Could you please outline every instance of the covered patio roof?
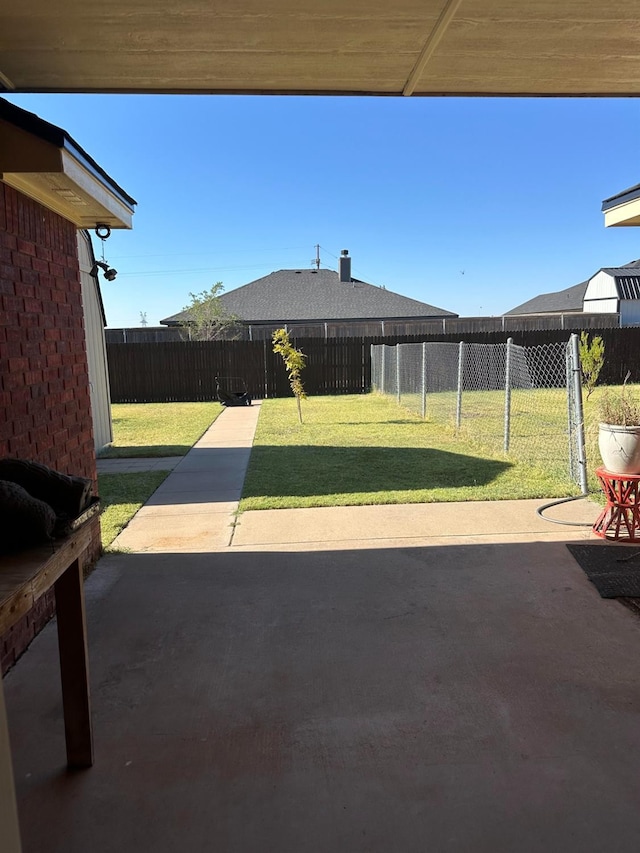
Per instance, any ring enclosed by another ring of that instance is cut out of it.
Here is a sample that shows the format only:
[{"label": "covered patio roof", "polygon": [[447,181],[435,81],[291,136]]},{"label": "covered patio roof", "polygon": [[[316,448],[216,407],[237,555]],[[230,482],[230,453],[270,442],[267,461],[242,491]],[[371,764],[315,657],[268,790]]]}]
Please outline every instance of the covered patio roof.
[{"label": "covered patio roof", "polygon": [[630,0],[603,3],[598,0],[533,0],[527,4],[506,0],[356,0],[348,4],[332,0],[238,0],[193,0],[188,5],[180,0],[117,0],[108,4],[89,4],[71,0],[18,2],[9,0],[0,14],[0,87],[20,92],[257,93],[415,95],[639,95],[640,65],[637,61],[639,26],[637,3]]},{"label": "covered patio roof", "polygon": [[640,225],[640,183],[615,195],[603,201],[602,205],[602,209],[605,219],[605,226],[636,226]]}]

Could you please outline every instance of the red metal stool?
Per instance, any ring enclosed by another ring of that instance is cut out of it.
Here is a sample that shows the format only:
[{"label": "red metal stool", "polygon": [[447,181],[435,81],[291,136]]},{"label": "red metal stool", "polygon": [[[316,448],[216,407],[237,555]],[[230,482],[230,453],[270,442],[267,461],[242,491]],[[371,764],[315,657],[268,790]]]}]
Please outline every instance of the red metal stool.
[{"label": "red metal stool", "polygon": [[640,542],[640,499],[638,493],[640,486],[640,475],[624,474],[615,474],[608,471],[603,467],[596,469],[596,474],[604,492],[607,504],[593,525],[593,532],[602,538],[619,539],[630,542]]}]

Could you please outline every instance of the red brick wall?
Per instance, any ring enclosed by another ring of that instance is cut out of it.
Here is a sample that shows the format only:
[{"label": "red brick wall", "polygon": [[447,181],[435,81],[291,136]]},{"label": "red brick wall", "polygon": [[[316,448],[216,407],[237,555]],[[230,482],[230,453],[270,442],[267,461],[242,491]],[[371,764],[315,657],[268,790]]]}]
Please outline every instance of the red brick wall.
[{"label": "red brick wall", "polygon": [[[95,458],[75,225],[0,181],[0,456],[35,460],[62,472],[96,478]],[[0,642],[0,659],[4,671],[51,615],[53,603],[44,601]],[[99,528],[96,522],[95,546],[89,560],[95,559],[99,552]]]}]

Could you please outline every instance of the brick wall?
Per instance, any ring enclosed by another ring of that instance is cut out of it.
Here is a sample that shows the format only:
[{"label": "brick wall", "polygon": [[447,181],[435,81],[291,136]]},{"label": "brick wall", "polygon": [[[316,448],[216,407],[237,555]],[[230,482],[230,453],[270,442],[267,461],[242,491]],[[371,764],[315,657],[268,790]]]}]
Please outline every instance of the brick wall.
[{"label": "brick wall", "polygon": [[[95,458],[75,225],[0,181],[0,456],[35,460],[62,472],[96,478]],[[0,640],[0,661],[3,673],[52,615],[53,599],[44,600],[7,635]],[[94,547],[86,559],[93,562],[99,553],[99,523],[95,521]]]}]

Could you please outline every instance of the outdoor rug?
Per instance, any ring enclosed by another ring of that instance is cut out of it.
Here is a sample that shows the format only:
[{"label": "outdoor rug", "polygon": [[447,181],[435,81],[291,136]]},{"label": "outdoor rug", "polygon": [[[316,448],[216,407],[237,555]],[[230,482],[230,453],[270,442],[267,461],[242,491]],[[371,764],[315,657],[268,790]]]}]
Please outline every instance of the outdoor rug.
[{"label": "outdoor rug", "polygon": [[640,597],[640,545],[626,547],[599,545],[579,545],[567,544],[568,549],[603,598],[632,597]]}]

